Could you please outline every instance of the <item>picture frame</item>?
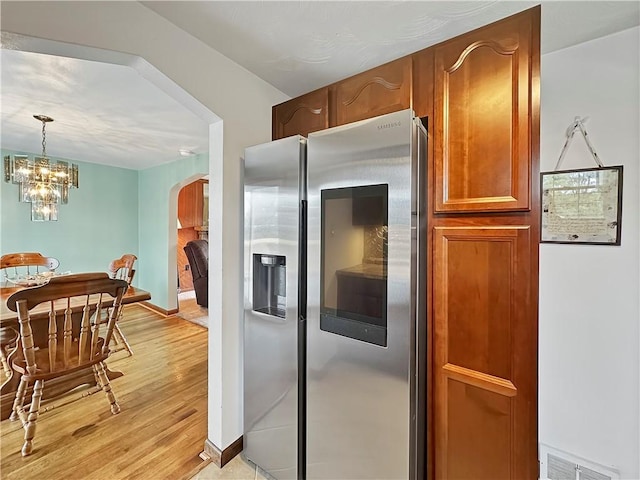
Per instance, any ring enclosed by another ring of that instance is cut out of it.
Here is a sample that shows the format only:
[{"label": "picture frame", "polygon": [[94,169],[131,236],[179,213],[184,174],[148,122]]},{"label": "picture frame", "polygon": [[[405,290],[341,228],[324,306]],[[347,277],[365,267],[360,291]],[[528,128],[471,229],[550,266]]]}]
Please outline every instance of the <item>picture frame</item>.
[{"label": "picture frame", "polygon": [[623,166],[591,168],[545,172],[540,173],[541,183],[541,243],[585,244],[596,245],[609,245],[620,246],[621,240]]}]

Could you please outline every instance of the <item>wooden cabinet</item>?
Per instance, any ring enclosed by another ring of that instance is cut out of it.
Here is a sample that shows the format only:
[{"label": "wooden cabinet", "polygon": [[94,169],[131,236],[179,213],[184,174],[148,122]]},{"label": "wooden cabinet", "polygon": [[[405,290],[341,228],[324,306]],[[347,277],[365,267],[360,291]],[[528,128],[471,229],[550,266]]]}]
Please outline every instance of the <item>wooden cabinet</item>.
[{"label": "wooden cabinet", "polygon": [[178,280],[180,291],[193,290],[192,276],[189,268],[189,262],[183,249],[187,242],[198,239],[199,235],[198,228],[203,228],[205,215],[205,184],[208,184],[208,180],[201,179],[191,183],[183,187],[178,194],[178,213],[179,227],[177,237],[177,258]]},{"label": "wooden cabinet", "polygon": [[537,323],[531,319],[531,283],[536,276],[532,275],[530,258],[534,232],[530,226],[497,225],[480,226],[437,227],[434,232],[434,327],[436,331],[436,344],[434,361],[435,383],[436,478],[445,479],[469,478],[478,479],[537,479],[536,388]]},{"label": "wooden cabinet", "polygon": [[515,16],[453,39],[434,48],[435,76],[434,80],[435,166],[435,208],[437,212],[464,212],[526,210],[530,208],[529,188],[531,177],[531,115],[535,104],[533,75],[537,74],[533,66],[534,59],[539,55],[539,45],[534,45],[533,23],[529,14]]},{"label": "wooden cabinet", "polygon": [[412,56],[413,94],[413,108],[417,117],[431,117],[433,110],[434,88],[434,48],[428,48],[417,53]]},{"label": "wooden cabinet", "polygon": [[538,475],[537,448],[537,359],[539,195],[539,47],[540,7],[527,11],[434,47],[433,155],[429,164],[432,201],[428,220],[432,235],[432,363],[434,479],[536,479]]},{"label": "wooden cabinet", "polygon": [[187,185],[180,190],[178,197],[178,218],[183,229],[184,228],[202,226],[204,222],[204,184],[209,182],[206,180],[198,180]]},{"label": "wooden cabinet", "polygon": [[410,108],[411,104],[411,88],[412,82],[411,57],[404,57],[397,60],[346,79],[331,86],[333,99],[331,113],[331,126],[347,124],[356,121]]},{"label": "wooden cabinet", "polygon": [[274,106],[272,112],[272,139],[274,140],[298,134],[306,137],[309,133],[320,130],[325,129],[329,127],[329,115],[328,111],[329,97],[328,88],[322,88],[278,105]]},{"label": "wooden cabinet", "polygon": [[412,69],[412,58],[408,56],[373,69],[275,106],[272,110],[272,136],[273,140],[298,134],[304,136],[315,131],[409,108],[411,107]]}]

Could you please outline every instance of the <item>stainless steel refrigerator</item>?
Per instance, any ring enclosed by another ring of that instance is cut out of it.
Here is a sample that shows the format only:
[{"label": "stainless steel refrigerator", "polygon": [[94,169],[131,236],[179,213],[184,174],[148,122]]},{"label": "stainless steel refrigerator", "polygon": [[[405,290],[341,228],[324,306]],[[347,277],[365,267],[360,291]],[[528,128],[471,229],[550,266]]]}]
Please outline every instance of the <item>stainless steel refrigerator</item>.
[{"label": "stainless steel refrigerator", "polygon": [[277,479],[299,479],[298,466],[305,462],[298,457],[304,454],[304,399],[304,361],[304,293],[300,280],[304,275],[303,249],[305,232],[301,206],[305,196],[306,138],[295,136],[245,149],[244,165],[244,357],[244,433],[243,440],[245,456]]},{"label": "stainless steel refrigerator", "polygon": [[423,478],[426,394],[425,233],[425,177],[426,131],[410,109],[310,134],[306,142],[306,173],[302,146],[298,160],[281,150],[287,143],[305,145],[304,139],[296,136],[246,150],[245,160],[245,455],[276,478],[341,479],[416,479]]}]

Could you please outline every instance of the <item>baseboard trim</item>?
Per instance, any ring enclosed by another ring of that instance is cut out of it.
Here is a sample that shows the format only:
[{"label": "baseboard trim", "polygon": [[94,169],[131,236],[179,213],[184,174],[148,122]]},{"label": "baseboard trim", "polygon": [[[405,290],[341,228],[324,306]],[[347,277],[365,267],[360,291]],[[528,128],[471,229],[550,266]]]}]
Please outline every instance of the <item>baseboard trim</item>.
[{"label": "baseboard trim", "polygon": [[209,440],[205,440],[204,448],[204,452],[211,460],[216,465],[221,468],[225,465],[243,450],[243,437],[241,436],[225,449],[222,451]]},{"label": "baseboard trim", "polygon": [[179,309],[177,308],[169,310],[164,309],[153,304],[147,301],[142,301],[141,304],[149,309],[166,316],[170,316],[175,314],[179,312]]}]

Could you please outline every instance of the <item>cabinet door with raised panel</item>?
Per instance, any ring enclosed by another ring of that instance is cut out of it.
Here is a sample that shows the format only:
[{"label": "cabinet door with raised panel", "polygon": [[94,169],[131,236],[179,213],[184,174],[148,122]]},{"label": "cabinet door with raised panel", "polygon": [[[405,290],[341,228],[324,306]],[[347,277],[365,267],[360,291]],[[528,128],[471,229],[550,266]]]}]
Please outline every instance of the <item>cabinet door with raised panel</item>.
[{"label": "cabinet door with raised panel", "polygon": [[325,129],[329,127],[328,106],[328,88],[322,88],[278,105],[274,106],[272,110],[272,139],[274,140],[287,137],[298,134],[306,137],[309,133]]},{"label": "cabinet door with raised panel", "polygon": [[183,187],[178,194],[178,219],[182,228],[194,227],[203,225],[203,209],[204,201],[203,186],[206,180],[198,180]]},{"label": "cabinet door with raised panel", "polygon": [[334,99],[331,118],[331,126],[342,125],[356,121],[410,108],[411,104],[411,84],[412,80],[411,57],[404,57],[397,60],[346,79],[333,85]]},{"label": "cabinet door with raised panel", "polygon": [[436,212],[480,212],[526,210],[530,209],[531,151],[531,127],[533,108],[538,105],[537,90],[539,72],[534,66],[539,63],[539,36],[539,7],[453,39],[435,47],[434,55],[435,71],[435,208]]},{"label": "cabinet door with raised panel", "polygon": [[530,254],[536,229],[525,225],[497,225],[473,227],[436,227],[434,234],[434,317],[435,341],[434,364],[435,392],[435,459],[437,479],[518,480],[533,480],[537,478],[537,341],[536,311],[532,303],[532,281],[537,280]]}]

